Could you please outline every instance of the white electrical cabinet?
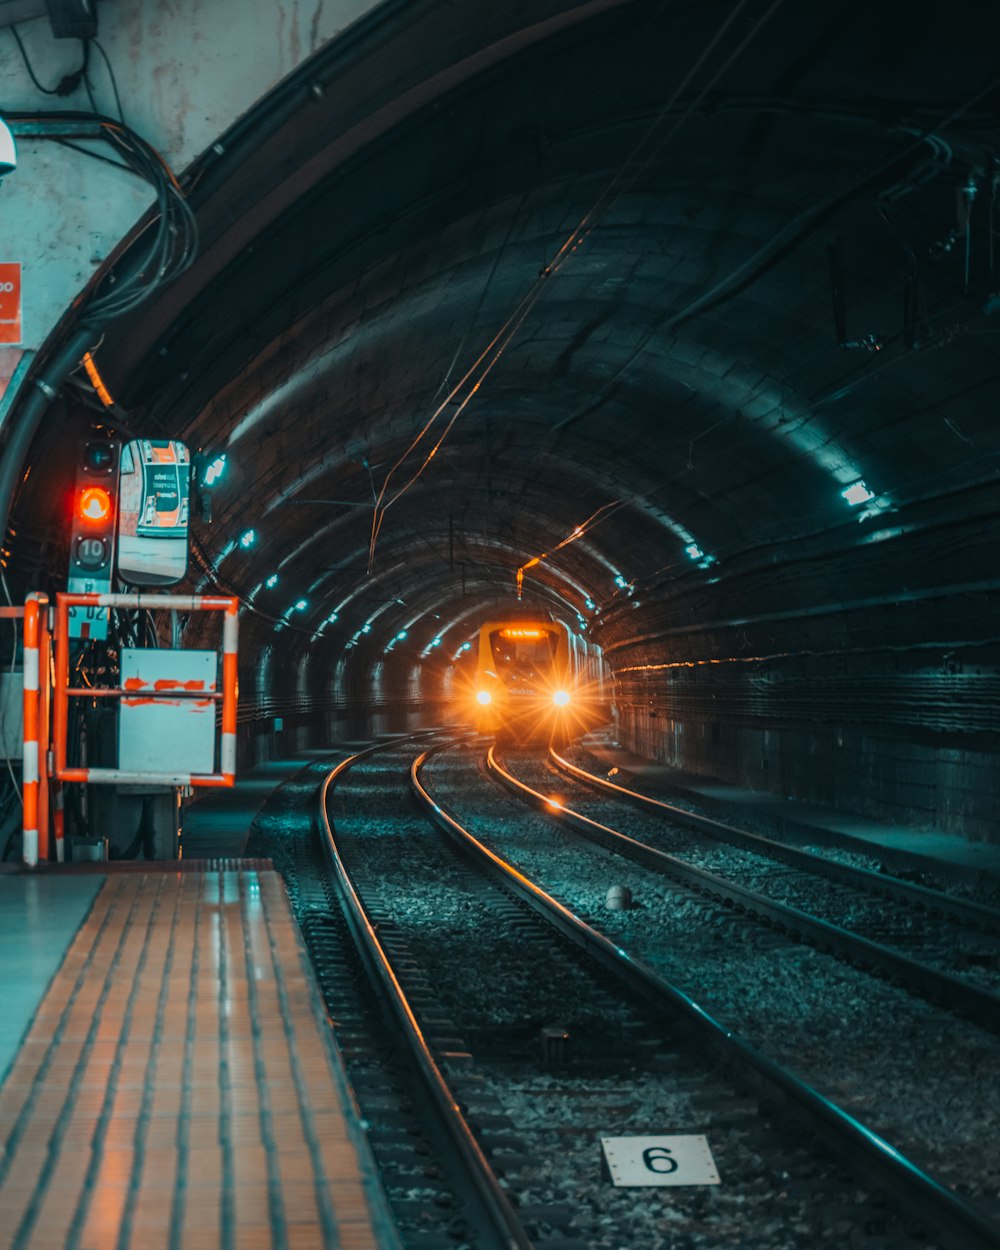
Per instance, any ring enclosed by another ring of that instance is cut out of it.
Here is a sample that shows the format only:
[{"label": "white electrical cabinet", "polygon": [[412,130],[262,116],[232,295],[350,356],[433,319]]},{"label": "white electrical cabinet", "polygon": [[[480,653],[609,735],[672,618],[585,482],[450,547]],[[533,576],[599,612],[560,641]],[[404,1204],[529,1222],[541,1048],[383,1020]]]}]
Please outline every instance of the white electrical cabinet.
[{"label": "white electrical cabinet", "polygon": [[216,651],[127,648],[121,651],[121,688],[125,691],[120,701],[119,742],[119,770],[131,772],[212,774],[215,762],[216,724],[216,700],[212,697],[218,686],[218,657]]}]

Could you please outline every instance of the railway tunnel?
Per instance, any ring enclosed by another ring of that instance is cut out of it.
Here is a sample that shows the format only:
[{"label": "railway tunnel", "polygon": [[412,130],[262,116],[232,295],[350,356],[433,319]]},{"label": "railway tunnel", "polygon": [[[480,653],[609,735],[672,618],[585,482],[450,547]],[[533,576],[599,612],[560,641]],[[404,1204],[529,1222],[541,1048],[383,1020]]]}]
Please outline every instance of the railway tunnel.
[{"label": "railway tunnel", "polygon": [[[1,563],[7,603],[65,589],[74,478],[81,447],[109,439],[176,440],[191,449],[194,470],[185,594],[235,598],[240,621],[235,773],[263,791],[323,753],[470,720],[460,705],[471,645],[482,622],[524,615],[561,621],[604,711],[591,758],[690,787],[798,812],[811,808],[980,865],[995,890],[999,798],[997,333],[1000,310],[1000,80],[995,63],[999,19],[972,3],[744,0],[540,0],[482,5],[420,0],[317,6],[183,2],[162,13],[103,0],[98,10],[110,78],[99,80],[85,0],[0,2],[0,113],[20,156],[0,190],[0,297],[7,259],[45,276],[52,315],[19,333],[0,299],[0,507],[7,525]],[[99,197],[58,164],[98,152],[110,129],[117,161],[152,184],[156,201],[105,210],[122,227],[98,242]],[[219,900],[267,911],[274,962],[262,979],[283,987],[276,918],[288,906],[263,858],[217,864]],[[44,889],[90,942],[108,888],[41,873]],[[75,1231],[129,1241],[131,1218],[80,1199]],[[272,1203],[252,1227],[290,1245],[273,1199],[282,1142],[264,1133]],[[192,612],[174,639],[186,649],[214,647],[209,618]],[[210,1216],[233,1242],[229,1172]],[[303,1111],[304,1141],[323,1192],[323,1148]],[[334,1245],[333,1217],[319,1200],[312,1245]],[[27,1246],[44,1195],[9,1224]],[[192,1232],[175,1206],[166,1244],[176,1250]],[[992,1244],[975,1215],[953,1244]],[[35,210],[68,222],[49,238],[30,222]],[[306,934],[317,905],[291,891]],[[292,1043],[308,1053],[322,1007]],[[65,98],[41,100],[38,73]],[[178,917],[192,903],[178,872]],[[46,271],[58,246],[76,258]],[[6,815],[16,814],[12,768]]]},{"label": "railway tunnel", "polygon": [[[514,601],[521,568],[523,602],[552,610],[604,659],[619,740],[646,757],[748,786],[983,840],[996,839],[995,422],[995,86],[972,8],[944,20],[932,5],[753,6],[556,3],[456,13],[433,4],[382,6],[319,49],[193,162],[182,176],[200,236],[195,261],[126,316],[104,316],[108,292],[141,264],[145,223],[71,304],[31,367],[47,388],[25,387],[6,421],[5,492],[11,523],[8,581],[16,594],[60,578],[69,451],[108,417],[140,435],[177,438],[227,466],[212,492],[212,523],[194,518],[190,585],[236,592],[243,606],[241,759],[263,759],[278,716],[287,741],[307,744],[375,712],[394,728],[435,718],[447,663],[485,611]],[[78,371],[84,342],[117,405],[106,413]]]}]

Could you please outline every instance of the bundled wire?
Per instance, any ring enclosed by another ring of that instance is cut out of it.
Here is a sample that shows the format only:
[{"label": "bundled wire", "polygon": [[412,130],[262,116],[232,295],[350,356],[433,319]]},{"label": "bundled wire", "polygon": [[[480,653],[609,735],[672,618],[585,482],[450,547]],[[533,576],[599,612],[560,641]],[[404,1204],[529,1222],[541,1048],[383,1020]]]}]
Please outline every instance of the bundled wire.
[{"label": "bundled wire", "polygon": [[[154,292],[189,268],[198,253],[198,225],[179,182],[160,152],[126,124],[118,86],[110,60],[97,39],[81,39],[81,64],[54,87],[46,87],[38,78],[15,24],[10,28],[27,71],[36,89],[47,95],[66,96],[83,84],[94,112],[62,111],[30,116],[7,112],[7,118],[47,123],[52,130],[33,137],[51,139],[86,156],[134,173],[154,188],[156,199],[155,211],[132,238],[117,263],[100,276],[87,297],[80,320],[99,323],[122,316],[149,298]],[[118,112],[117,120],[98,111],[89,72],[91,43],[97,50],[105,64]],[[81,122],[93,125],[96,137],[111,146],[117,159],[112,159],[72,141]],[[59,133],[59,122],[73,123],[72,133]],[[146,251],[136,252],[143,243]]]},{"label": "bundled wire", "polygon": [[[101,133],[128,168],[149,183],[156,192],[156,209],[118,263],[103,274],[89,296],[82,318],[84,322],[101,322],[124,315],[149,298],[153,293],[188,269],[195,259],[198,249],[198,228],[194,214],[176,177],[159,152],[134,131],[122,123],[106,118],[100,118]],[[145,239],[145,251],[133,259],[137,249]]]},{"label": "bundled wire", "polygon": [[[46,130],[31,136],[36,139],[49,139],[75,151],[138,176],[155,190],[155,205],[144,222],[128,241],[120,254],[85,295],[79,318],[84,325],[98,325],[130,312],[190,267],[197,255],[199,242],[197,221],[179,181],[159,151],[122,121],[102,115],[76,111],[62,111],[27,113],[7,111],[7,120],[46,124]],[[81,140],[99,139],[113,149],[115,160],[82,145]],[[80,136],[80,123],[88,123],[88,133]]]}]

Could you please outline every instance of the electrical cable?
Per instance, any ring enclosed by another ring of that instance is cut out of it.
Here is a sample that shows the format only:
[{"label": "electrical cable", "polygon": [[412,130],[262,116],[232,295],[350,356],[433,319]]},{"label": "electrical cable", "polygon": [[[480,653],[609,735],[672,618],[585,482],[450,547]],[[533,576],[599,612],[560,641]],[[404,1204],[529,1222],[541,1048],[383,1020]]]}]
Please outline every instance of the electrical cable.
[{"label": "electrical cable", "polygon": [[291,624],[286,617],[268,613],[257,607],[247,592],[228,579],[220,575],[216,570],[210,554],[201,541],[194,533],[190,531],[189,538],[191,550],[196,562],[207,580],[220,591],[236,598],[244,610],[267,622],[278,624],[294,632],[313,637],[316,631]]},{"label": "electrical cable", "polygon": [[[463,377],[437,407],[386,476],[376,502],[369,548],[369,573],[373,567],[376,544],[387,509],[401,497],[424,471],[457,421],[494,367],[541,295],[547,282],[573,256],[617,200],[632,184],[641,171],[673,136],[721,77],[742,54],[761,28],[781,6],[784,0],[774,0],[718,68],[711,75],[696,97],[667,133],[646,149],[686,88],[711,55],[749,0],[738,0],[685,73],[666,104],[573,230],[568,234],[555,254]],[[386,505],[382,504],[392,476],[428,433],[446,407],[481,366],[482,370],[434,446],[402,489]]]},{"label": "electrical cable", "polygon": [[35,73],[16,25],[12,24],[10,30],[20,52],[24,64],[30,79],[38,91],[44,94],[62,97],[72,94],[78,87],[81,80],[85,80],[89,57],[89,49],[85,40],[81,41],[83,45],[83,56],[81,65],[78,69],[64,76],[55,88],[47,88],[40,82]]},{"label": "electrical cable", "polygon": [[[155,206],[128,240],[119,261],[97,277],[87,291],[79,317],[79,325],[90,332],[108,320],[127,314],[148,299],[152,294],[189,268],[197,255],[199,240],[198,224],[178,178],[158,150],[122,122],[96,112],[60,111],[47,113],[7,114],[8,118],[51,123],[53,132],[35,137],[51,139],[82,154],[126,170],[144,179],[155,191]],[[72,142],[70,136],[57,133],[59,121],[92,123],[99,130],[97,136],[110,146],[121,163]]]},{"label": "electrical cable", "polygon": [[[519,307],[516,319],[508,320],[468,372],[436,410],[424,428],[390,472],[384,483],[375,507],[369,551],[369,574],[373,567],[376,542],[387,510],[405,494],[420,476],[435,456],[456,422],[478,391],[507,348],[520,326],[542,294],[543,287],[537,286],[532,290]],[[412,476],[384,506],[382,500],[392,474],[423,436],[478,365],[495,346],[496,350],[485,365],[481,374],[459,405],[436,442]]]},{"label": "electrical cable", "polygon": [[516,584],[518,597],[520,600],[524,573],[528,569],[539,565],[560,550],[584,537],[600,521],[626,505],[623,500],[616,499],[608,502],[598,508],[584,521],[578,525],[563,539],[552,548],[551,552],[544,552],[528,560],[516,570]]},{"label": "electrical cable", "polygon": [[126,124],[116,78],[109,58],[103,47],[97,39],[94,38],[89,41],[97,50],[104,61],[111,84],[118,112],[119,119],[124,126]]},{"label": "electrical cable", "polygon": [[106,164],[120,171],[132,173],[138,173],[132,167],[120,161],[117,161],[79,145],[67,139],[60,139],[56,141],[60,146],[74,151],[89,158]]},{"label": "electrical cable", "polygon": [[[562,423],[566,424],[596,410],[655,334],[674,328],[696,316],[715,309],[752,285],[838,210],[877,183],[892,168],[906,159],[924,143],[929,143],[939,156],[941,151],[936,145],[942,142],[934,132],[950,124],[1000,86],[1000,76],[993,79],[943,119],[939,119],[920,134],[901,152],[883,162],[873,171],[836,196],[798,214],[733,271],[683,309],[667,315],[652,325],[634,350],[584,411]],[[891,191],[902,184],[895,184]]]},{"label": "electrical cable", "polygon": [[[126,125],[101,118],[102,131],[127,164],[149,182],[156,190],[158,214],[154,221],[154,233],[144,255],[128,277],[118,282],[114,289],[91,295],[83,316],[85,322],[120,316],[142,303],[157,289],[189,268],[197,253],[198,230],[196,221],[176,177],[160,153]],[[113,272],[103,280],[113,279]]]}]

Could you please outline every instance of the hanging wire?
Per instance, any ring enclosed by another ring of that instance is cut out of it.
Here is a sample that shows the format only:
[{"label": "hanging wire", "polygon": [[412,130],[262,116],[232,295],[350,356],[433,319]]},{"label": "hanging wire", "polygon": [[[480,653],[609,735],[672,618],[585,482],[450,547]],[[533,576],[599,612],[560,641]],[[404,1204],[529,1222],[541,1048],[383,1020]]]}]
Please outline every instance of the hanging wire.
[{"label": "hanging wire", "polygon": [[560,550],[584,537],[594,526],[624,506],[624,500],[615,499],[599,507],[584,521],[578,525],[563,539],[552,548],[551,552],[543,552],[527,561],[516,570],[516,586],[517,596],[520,601],[523,585],[524,573],[529,569],[538,565]]},{"label": "hanging wire", "polygon": [[[199,243],[198,223],[178,179],[159,151],[128,126],[112,118],[79,110],[15,115],[17,120],[51,123],[53,133],[34,136],[49,139],[82,154],[138,176],[155,190],[155,208],[128,242],[119,262],[100,275],[90,289],[80,312],[81,325],[99,324],[130,312],[190,267],[197,255]],[[59,122],[96,123],[100,138],[112,148],[118,160],[87,148],[58,133]]]},{"label": "hanging wire", "polygon": [[[658,133],[684,92],[711,55],[749,0],[738,0],[682,77],[668,101],[573,230],[567,235],[551,260],[542,269],[532,285],[460,380],[448,393],[386,475],[375,504],[369,548],[368,572],[372,572],[377,541],[387,509],[408,491],[425,470],[456,423],[502,355],[542,293],[547,283],[580,248],[612,206],[634,182],[641,172],[691,115],[720,78],[742,54],[763,26],[781,6],[784,0],[774,0],[710,77],[694,99],[683,111],[665,136]],[[453,402],[467,383],[470,388],[434,445],[405,485],[384,504],[390,481],[399,468],[429,433],[447,406]]]},{"label": "hanging wire", "polygon": [[110,60],[103,47],[97,39],[93,38],[88,42],[96,48],[104,62],[107,69],[114,96],[119,119],[124,126],[125,120],[117,82]]},{"label": "hanging wire", "polygon": [[82,41],[82,62],[79,68],[64,76],[54,88],[47,88],[38,80],[16,25],[11,25],[10,30],[16,43],[28,74],[36,89],[43,94],[64,97],[73,93],[85,78],[89,60],[89,47],[87,41]]}]

